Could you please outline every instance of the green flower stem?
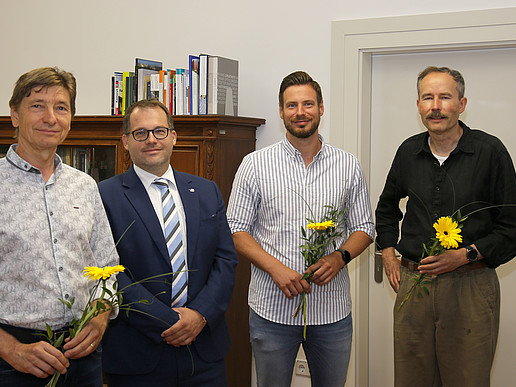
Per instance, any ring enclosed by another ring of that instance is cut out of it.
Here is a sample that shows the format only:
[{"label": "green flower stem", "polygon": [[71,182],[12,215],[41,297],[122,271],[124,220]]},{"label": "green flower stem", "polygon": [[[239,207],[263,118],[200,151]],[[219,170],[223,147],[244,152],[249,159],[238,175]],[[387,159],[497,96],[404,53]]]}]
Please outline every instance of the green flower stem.
[{"label": "green flower stem", "polygon": [[59,372],[55,372],[48,384],[44,387],[54,387],[56,386],[58,381],[61,374]]},{"label": "green flower stem", "polygon": [[305,300],[306,294],[304,291],[302,295],[303,303],[303,314],[304,320],[303,337],[306,342],[306,337],[307,321],[306,302],[306,298]]},{"label": "green flower stem", "polygon": [[[414,283],[413,284],[398,307],[397,310],[399,311],[408,300],[412,294],[416,287],[420,285],[425,277],[425,273],[418,273],[414,279]],[[442,254],[443,250],[440,245],[438,240],[436,239],[433,244],[429,252],[429,256],[437,255]],[[420,263],[421,262],[421,258],[419,262]]]},{"label": "green flower stem", "polygon": [[406,294],[404,298],[400,304],[397,309],[398,309],[398,312],[408,300],[416,287],[421,284],[422,281],[425,275],[426,274],[420,273],[415,277],[414,282],[410,289]]}]

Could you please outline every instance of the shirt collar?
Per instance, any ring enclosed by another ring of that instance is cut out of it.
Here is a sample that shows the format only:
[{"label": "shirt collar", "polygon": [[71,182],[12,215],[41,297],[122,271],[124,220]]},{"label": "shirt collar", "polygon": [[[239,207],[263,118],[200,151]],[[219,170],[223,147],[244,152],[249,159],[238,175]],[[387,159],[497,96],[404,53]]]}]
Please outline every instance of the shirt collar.
[{"label": "shirt collar", "polygon": [[[19,169],[30,173],[41,174],[40,170],[32,165],[28,162],[19,156],[16,150],[19,144],[12,144],[9,149],[6,156],[7,161],[14,166]],[[54,174],[58,175],[62,169],[62,161],[58,154],[54,154]]]},{"label": "shirt collar", "polygon": [[[474,153],[473,140],[472,142],[471,129],[465,124],[459,120],[459,124],[463,131],[463,133],[456,147],[450,154],[457,153],[455,152],[461,151],[467,153]],[[416,154],[424,151],[428,153],[432,153],[431,152],[428,141],[429,134],[428,130],[423,137],[421,142],[415,150]]]},{"label": "shirt collar", "polygon": [[136,165],[133,164],[135,172],[140,179],[146,189],[150,187],[156,178],[163,178],[168,179],[172,186],[177,187],[174,174],[172,169],[169,164],[167,171],[161,176],[157,176],[144,170]]},{"label": "shirt collar", "polygon": [[[281,143],[283,148],[287,153],[289,155],[292,157],[301,157],[301,152],[294,147],[290,142],[285,133],[285,135]],[[321,148],[318,152],[314,157],[314,160],[316,160],[324,154],[326,147],[326,143],[323,137],[319,134],[318,133],[318,137],[321,142]]]}]

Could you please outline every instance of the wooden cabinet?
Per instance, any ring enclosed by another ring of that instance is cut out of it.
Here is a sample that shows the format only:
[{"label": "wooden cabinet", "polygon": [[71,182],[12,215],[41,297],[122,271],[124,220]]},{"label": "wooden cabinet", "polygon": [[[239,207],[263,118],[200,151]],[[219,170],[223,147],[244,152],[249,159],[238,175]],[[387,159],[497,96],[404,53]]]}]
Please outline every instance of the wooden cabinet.
[{"label": "wooden cabinet", "polygon": [[[265,123],[265,119],[214,115],[204,116],[174,116],[174,126],[178,136],[171,160],[172,166],[177,170],[201,176],[216,182],[220,189],[225,203],[228,201],[234,176],[243,157],[255,149],[256,129]],[[121,143],[122,125],[122,117],[112,116],[77,116],[73,119],[71,131],[62,145],[71,149],[72,153],[78,149],[90,149],[91,170],[108,168],[106,173],[95,172],[97,178],[101,179],[111,174],[124,172],[132,164],[129,155]],[[226,367],[230,387],[250,386],[251,381],[251,349],[249,338],[247,294],[250,275],[250,264],[242,259],[237,267],[236,282],[230,306],[226,314],[232,341],[230,353],[226,358]],[[0,117],[0,154],[4,153],[9,145],[17,141],[13,138],[14,131],[9,117]]]}]

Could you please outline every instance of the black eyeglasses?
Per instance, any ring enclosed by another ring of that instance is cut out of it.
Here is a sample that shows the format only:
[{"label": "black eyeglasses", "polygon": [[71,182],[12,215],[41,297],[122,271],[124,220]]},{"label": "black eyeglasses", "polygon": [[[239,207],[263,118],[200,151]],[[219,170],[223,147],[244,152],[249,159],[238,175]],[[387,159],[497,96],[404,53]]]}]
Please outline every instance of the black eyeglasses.
[{"label": "black eyeglasses", "polygon": [[167,137],[170,130],[170,128],[163,127],[159,127],[151,130],[142,129],[138,129],[132,132],[131,133],[133,137],[136,141],[145,141],[149,138],[149,133],[152,132],[155,138],[159,140],[163,139]]}]

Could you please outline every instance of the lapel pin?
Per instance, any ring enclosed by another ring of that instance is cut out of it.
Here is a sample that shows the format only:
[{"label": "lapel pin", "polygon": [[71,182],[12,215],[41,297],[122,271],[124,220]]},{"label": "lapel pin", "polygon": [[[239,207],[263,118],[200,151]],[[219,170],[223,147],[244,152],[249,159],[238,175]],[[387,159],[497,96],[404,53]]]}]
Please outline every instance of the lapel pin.
[{"label": "lapel pin", "polygon": [[190,188],[189,191],[193,193],[194,191],[195,193],[195,189],[194,188]]}]

